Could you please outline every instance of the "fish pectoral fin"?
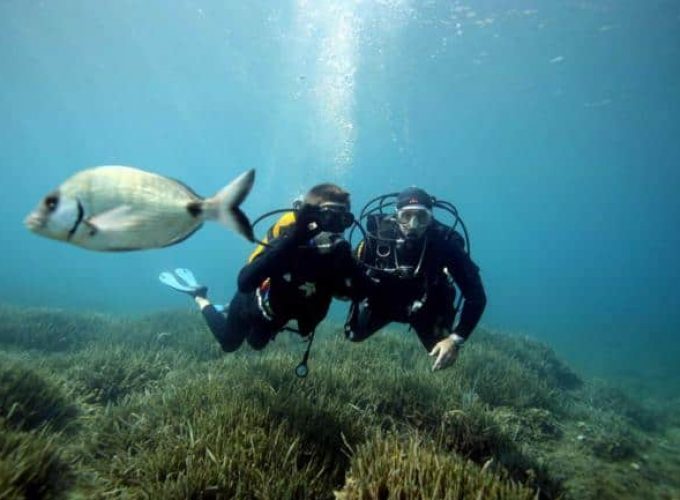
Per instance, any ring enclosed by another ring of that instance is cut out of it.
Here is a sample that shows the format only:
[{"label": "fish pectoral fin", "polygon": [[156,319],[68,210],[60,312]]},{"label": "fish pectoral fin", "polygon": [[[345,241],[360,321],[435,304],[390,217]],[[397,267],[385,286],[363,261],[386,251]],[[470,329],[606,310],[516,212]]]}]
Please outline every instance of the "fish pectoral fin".
[{"label": "fish pectoral fin", "polygon": [[122,205],[89,218],[84,221],[90,231],[90,234],[93,235],[100,231],[107,232],[117,232],[131,230],[137,223],[139,218],[132,215],[132,207],[126,205]]},{"label": "fish pectoral fin", "polygon": [[82,223],[87,229],[88,234],[89,236],[93,236],[98,232],[98,228],[92,223],[87,219],[84,219]]}]

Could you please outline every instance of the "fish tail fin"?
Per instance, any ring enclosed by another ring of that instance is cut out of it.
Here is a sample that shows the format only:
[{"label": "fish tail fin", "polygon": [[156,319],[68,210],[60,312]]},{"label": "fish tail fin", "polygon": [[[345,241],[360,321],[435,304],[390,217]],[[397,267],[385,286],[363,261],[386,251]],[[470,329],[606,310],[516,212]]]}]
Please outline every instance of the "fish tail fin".
[{"label": "fish tail fin", "polygon": [[251,169],[236,178],[212,197],[203,200],[202,207],[203,218],[207,219],[216,220],[247,238],[250,241],[254,241],[254,236],[252,227],[246,215],[239,209],[239,205],[244,201],[251,189],[254,183],[255,173],[254,169]]}]

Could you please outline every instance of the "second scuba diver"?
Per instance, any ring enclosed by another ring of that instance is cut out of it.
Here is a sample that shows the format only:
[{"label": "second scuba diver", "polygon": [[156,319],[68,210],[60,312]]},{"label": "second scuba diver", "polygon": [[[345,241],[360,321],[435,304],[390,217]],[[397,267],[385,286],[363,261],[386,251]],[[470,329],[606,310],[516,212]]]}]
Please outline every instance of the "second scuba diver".
[{"label": "second scuba diver", "polygon": [[[296,320],[298,334],[311,339],[315,329],[326,315],[333,297],[347,297],[360,288],[355,282],[365,278],[353,259],[349,243],[343,238],[343,232],[355,222],[350,210],[349,194],[335,184],[319,184],[310,190],[296,210],[287,211],[269,231],[264,242],[257,247],[238,275],[238,289],[228,307],[223,312],[207,298],[207,288],[199,285],[189,270],[179,269],[174,273],[164,272],[159,277],[164,283],[174,289],[191,295],[199,307],[212,333],[226,352],[236,351],[245,340],[256,350],[263,349],[276,334],[285,329],[290,320]],[[309,347],[297,372],[303,377],[306,373],[306,363]]]},{"label": "second scuba diver", "polygon": [[[435,360],[433,370],[443,369],[454,362],[462,345],[475,328],[486,306],[486,295],[479,273],[479,269],[469,256],[469,242],[455,228],[460,219],[453,205],[435,199],[422,189],[411,187],[401,192],[379,197],[369,203],[359,219],[366,218],[367,231],[356,251],[356,257],[365,265],[369,277],[377,283],[363,299],[353,301],[345,327],[346,336],[353,341],[362,341],[391,322],[407,323],[415,330],[421,342]],[[456,217],[456,223],[451,228],[436,220],[433,215],[433,207],[442,208]],[[459,321],[454,329],[456,285],[464,298]],[[396,212],[385,213],[383,206],[396,205]],[[378,205],[366,211],[377,200]]]}]

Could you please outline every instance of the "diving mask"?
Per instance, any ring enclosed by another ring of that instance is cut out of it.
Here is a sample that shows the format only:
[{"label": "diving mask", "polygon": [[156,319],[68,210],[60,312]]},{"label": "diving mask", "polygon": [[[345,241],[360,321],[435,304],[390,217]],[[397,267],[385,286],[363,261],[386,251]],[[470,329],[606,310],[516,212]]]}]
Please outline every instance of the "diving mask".
[{"label": "diving mask", "polygon": [[341,203],[328,202],[320,204],[313,217],[318,221],[319,227],[322,231],[330,233],[342,233],[354,224],[354,216],[348,210],[346,205]]},{"label": "diving mask", "polygon": [[408,238],[418,238],[422,236],[431,223],[433,218],[432,212],[426,207],[422,205],[409,205],[397,210],[396,219],[402,234]]}]

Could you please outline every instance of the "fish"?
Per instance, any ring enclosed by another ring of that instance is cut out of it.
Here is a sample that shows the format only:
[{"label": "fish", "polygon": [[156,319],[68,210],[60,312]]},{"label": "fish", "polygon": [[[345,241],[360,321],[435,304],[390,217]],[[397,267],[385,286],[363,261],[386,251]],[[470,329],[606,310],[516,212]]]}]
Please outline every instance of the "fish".
[{"label": "fish", "polygon": [[249,193],[254,183],[255,173],[253,169],[244,172],[210,198],[203,198],[181,181],[133,167],[104,165],[83,170],[68,178],[60,186],[43,197],[36,207],[24,220],[26,227],[35,234],[81,247],[89,250],[105,252],[142,250],[167,247],[184,241],[201,228],[204,222],[216,220],[251,241],[255,240],[251,223],[239,207]]}]

